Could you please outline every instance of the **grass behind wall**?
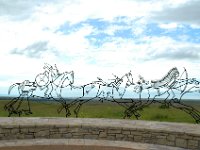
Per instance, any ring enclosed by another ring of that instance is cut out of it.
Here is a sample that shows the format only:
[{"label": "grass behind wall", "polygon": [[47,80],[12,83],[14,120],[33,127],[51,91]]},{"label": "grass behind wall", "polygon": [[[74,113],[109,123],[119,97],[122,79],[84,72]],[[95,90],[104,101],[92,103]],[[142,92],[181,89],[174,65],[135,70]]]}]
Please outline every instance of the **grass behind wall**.
[{"label": "grass behind wall", "polygon": [[[161,109],[159,104],[153,104],[148,107],[140,111],[141,116],[140,120],[163,121],[172,122],[178,122],[195,123],[195,120],[189,115],[183,111],[173,108],[165,109]],[[122,119],[124,114],[124,108],[116,104],[111,103],[107,102],[102,103],[100,102],[91,102],[83,105],[80,110],[79,117],[80,118],[105,118]],[[62,105],[59,105],[61,104],[55,102],[51,103],[47,102],[39,102],[31,101],[31,107],[33,114],[26,116],[28,115],[22,115],[22,117],[65,117],[65,113],[64,110],[59,114],[58,115],[57,108]],[[1,100],[0,103],[0,117],[7,117],[9,113],[4,110],[4,105],[9,101],[5,100]],[[196,109],[200,111],[200,102],[187,102],[187,104],[192,106],[196,108]],[[73,112],[74,108],[73,106],[70,110],[72,114],[70,117],[75,117],[75,116]],[[131,119],[135,120],[136,119],[134,116],[129,119]],[[11,116],[14,117],[18,115],[16,115]]]}]

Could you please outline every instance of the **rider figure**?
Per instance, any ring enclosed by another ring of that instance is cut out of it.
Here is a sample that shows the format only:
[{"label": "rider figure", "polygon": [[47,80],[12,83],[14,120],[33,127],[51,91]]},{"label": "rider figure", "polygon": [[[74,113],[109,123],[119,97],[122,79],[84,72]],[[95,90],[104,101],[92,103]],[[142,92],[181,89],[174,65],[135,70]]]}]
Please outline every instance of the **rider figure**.
[{"label": "rider figure", "polygon": [[47,76],[49,76],[50,73],[52,80],[54,80],[58,78],[61,74],[60,74],[58,69],[57,68],[56,64],[55,63],[54,67],[46,63],[45,62],[45,66],[43,67],[45,70],[44,74]]}]

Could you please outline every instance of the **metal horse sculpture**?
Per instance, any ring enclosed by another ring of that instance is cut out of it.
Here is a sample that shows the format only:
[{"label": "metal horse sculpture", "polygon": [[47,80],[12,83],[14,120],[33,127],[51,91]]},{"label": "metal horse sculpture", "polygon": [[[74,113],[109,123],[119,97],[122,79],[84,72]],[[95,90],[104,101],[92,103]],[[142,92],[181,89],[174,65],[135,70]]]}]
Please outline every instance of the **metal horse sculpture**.
[{"label": "metal horse sculpture", "polygon": [[[134,102],[132,102],[125,112],[125,114],[124,118],[127,117],[129,118],[134,114],[137,119],[141,116],[138,112],[138,110],[142,109],[147,106],[155,102],[156,102],[156,98],[159,96],[161,96],[166,93],[169,95],[164,99],[164,104],[168,103],[167,102],[168,97],[170,96],[170,92],[171,88],[179,74],[177,68],[172,68],[164,77],[158,80],[155,80],[147,81],[140,75],[139,74],[139,79],[136,83],[133,92],[134,92],[138,94],[138,98],[136,98]],[[143,100],[142,99],[142,94],[145,93],[145,91],[148,97]],[[151,90],[151,94],[150,95],[150,92]],[[162,89],[165,88],[165,90]],[[156,93],[154,94],[152,94],[152,93]],[[153,95],[153,97],[151,96]],[[156,91],[153,91],[154,90]]]},{"label": "metal horse sculpture", "polygon": [[[199,82],[195,80],[188,79],[188,74],[185,68],[184,67],[184,71],[180,77],[179,70],[175,67],[170,70],[164,77],[158,80],[154,80],[148,81],[144,80],[144,78],[140,76],[140,79],[134,89],[134,92],[138,93],[139,97],[137,101],[132,103],[129,107],[125,112],[125,117],[129,118],[134,114],[137,119],[141,116],[138,114],[138,110],[142,109],[152,104],[153,103],[161,103],[163,108],[169,108],[170,106],[180,110],[184,111],[190,115],[195,119],[196,123],[200,123],[200,112],[193,107],[185,104],[180,100],[188,93],[195,92],[191,90],[194,90],[200,92],[199,88],[200,90]],[[143,100],[141,100],[141,94],[146,90],[148,97]],[[165,96],[164,100],[160,101],[158,97]],[[183,74],[185,74],[185,78],[182,78]],[[196,84],[192,86],[191,87],[192,82]],[[179,93],[180,94],[175,94],[175,91]],[[187,86],[190,85],[189,89],[188,90]],[[157,94],[152,94],[152,93],[156,93]],[[151,96],[154,95],[153,97]]]},{"label": "metal horse sculpture", "polygon": [[[65,102],[61,96],[62,89],[68,86],[74,82],[74,71],[68,72],[59,73],[56,66],[54,67],[51,66],[45,63],[44,70],[46,70],[42,73],[40,73],[35,77],[35,81],[32,82],[28,80],[26,80],[21,83],[16,83],[10,86],[8,92],[9,95],[13,89],[13,88],[17,86],[17,89],[19,96],[18,96],[14,98],[4,106],[4,109],[10,114],[7,116],[11,116],[13,114],[18,114],[20,117],[23,112],[27,115],[32,114],[31,108],[30,105],[30,99],[33,98],[51,99],[61,103],[62,106],[64,106]],[[27,102],[27,106],[29,106],[25,108],[21,107],[24,106],[23,103],[25,99]],[[42,93],[43,94],[38,94],[38,93]]]},{"label": "metal horse sculpture", "polygon": [[[53,100],[61,104],[57,110],[59,114],[64,108],[67,117],[71,115],[70,109],[74,106],[74,114],[78,117],[81,107],[85,104],[93,100],[97,100],[102,102],[107,101],[117,104],[124,108],[124,118],[128,117],[129,118],[134,115],[137,120],[142,115],[138,112],[142,109],[154,103],[159,103],[163,107],[173,107],[181,110],[189,114],[197,122],[195,123],[200,123],[200,112],[193,107],[185,104],[182,100],[184,97],[191,93],[200,93],[200,82],[193,78],[188,78],[188,74],[185,68],[181,75],[176,67],[170,69],[166,75],[162,78],[158,80],[153,80],[147,81],[141,76],[139,76],[139,80],[135,82],[133,80],[133,76],[131,71],[127,73],[120,77],[114,75],[114,79],[108,82],[104,81],[102,78],[98,77],[96,81],[90,82],[88,84],[80,85],[74,85],[74,71],[67,72],[67,71],[60,73],[56,65],[52,66],[46,63],[43,68],[44,72],[38,74],[33,82],[28,80],[14,84],[9,87],[8,94],[16,87],[19,95],[7,103],[4,107],[5,110],[8,111],[8,116],[15,114],[21,116],[24,112],[24,114],[28,115],[32,114],[30,103],[30,99],[34,98],[38,98],[48,100]],[[127,91],[131,92],[132,96],[125,98]],[[74,98],[70,100],[65,98],[72,96],[73,94]],[[161,102],[161,96],[163,100]]]},{"label": "metal horse sculpture", "polygon": [[[18,97],[14,98],[4,106],[4,109],[8,111],[9,115],[7,116],[11,116],[13,114],[18,114],[20,116],[23,112],[28,115],[28,114],[32,114],[31,108],[30,107],[29,98],[35,90],[37,86],[36,86],[35,82],[31,82],[28,80],[26,80],[21,83],[16,83],[10,86],[9,91],[8,89],[8,94],[10,94],[12,89],[16,86],[18,87],[18,91],[19,95]],[[20,108],[22,103],[24,99],[26,99],[28,103],[28,108],[24,109],[22,109]]]},{"label": "metal horse sculpture", "polygon": [[[71,114],[69,108],[73,106],[75,106],[74,113],[76,116],[77,118],[82,105],[89,102],[89,101],[96,100],[103,102],[104,101],[108,101],[117,103],[122,106],[124,102],[120,102],[115,98],[122,98],[128,85],[131,84],[132,84],[132,75],[130,71],[129,73],[128,73],[124,75],[120,78],[118,76],[114,76],[115,78],[110,82],[109,83],[98,77],[97,80],[81,86],[69,85],[72,87],[68,88],[68,93],[73,92],[75,91],[77,99],[76,97],[75,99],[70,102],[66,103],[66,107],[68,108],[68,114],[66,114],[66,116],[70,116]],[[79,93],[80,95],[76,94]]]}]

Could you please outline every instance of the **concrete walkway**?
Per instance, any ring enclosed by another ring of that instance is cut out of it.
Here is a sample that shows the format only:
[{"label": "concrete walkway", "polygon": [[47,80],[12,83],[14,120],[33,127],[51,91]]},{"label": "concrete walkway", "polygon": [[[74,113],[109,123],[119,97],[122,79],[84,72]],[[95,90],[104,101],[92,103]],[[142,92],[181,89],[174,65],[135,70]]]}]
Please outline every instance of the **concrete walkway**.
[{"label": "concrete walkway", "polygon": [[0,141],[0,150],[59,150],[108,150],[186,150],[186,149],[174,147],[157,145],[151,144],[141,143],[122,141],[117,141],[99,140],[79,139],[32,139],[28,140],[8,140],[10,141],[4,140]]}]

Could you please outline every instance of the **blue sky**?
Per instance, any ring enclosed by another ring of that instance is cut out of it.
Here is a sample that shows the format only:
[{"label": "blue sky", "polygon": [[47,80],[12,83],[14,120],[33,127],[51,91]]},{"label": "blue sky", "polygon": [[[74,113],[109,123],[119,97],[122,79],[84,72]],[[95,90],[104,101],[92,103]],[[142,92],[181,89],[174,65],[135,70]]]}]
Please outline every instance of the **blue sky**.
[{"label": "blue sky", "polygon": [[0,94],[5,94],[6,89],[13,83],[17,82],[21,82],[26,79],[33,80],[38,73],[42,72],[44,63],[56,64],[61,71],[69,71],[74,70],[75,74],[75,84],[79,85],[87,83],[94,80],[99,76],[106,80],[113,77],[112,73],[121,76],[131,70],[134,75],[134,80],[137,81],[139,74],[148,80],[160,78],[166,74],[168,70],[175,66],[182,72],[184,67],[187,69],[190,77],[194,77],[198,78],[200,74],[199,68],[200,68],[200,4],[200,0],[140,0],[74,0],[36,0],[32,1],[22,0],[0,0],[0,61]]}]

